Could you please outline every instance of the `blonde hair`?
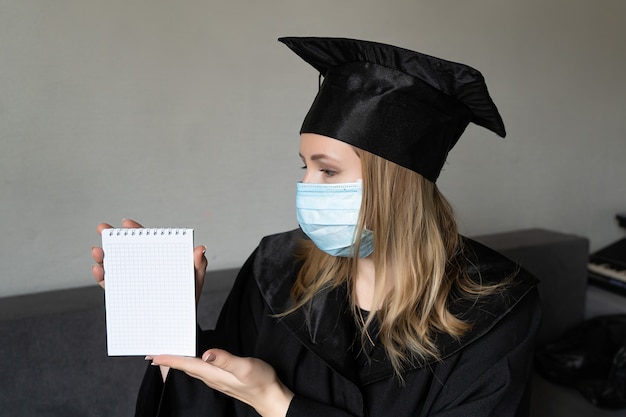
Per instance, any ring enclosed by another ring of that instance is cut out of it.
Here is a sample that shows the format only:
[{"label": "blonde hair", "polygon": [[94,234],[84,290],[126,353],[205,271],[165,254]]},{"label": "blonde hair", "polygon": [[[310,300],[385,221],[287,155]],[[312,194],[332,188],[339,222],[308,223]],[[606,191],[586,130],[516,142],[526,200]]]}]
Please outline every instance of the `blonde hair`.
[{"label": "blonde hair", "polygon": [[[461,296],[469,297],[493,292],[494,287],[483,287],[465,274],[462,246],[452,208],[433,182],[412,171],[365,151],[355,149],[361,160],[363,177],[363,196],[356,236],[360,236],[365,226],[374,232],[374,253],[375,277],[374,306],[381,306],[377,311],[372,311],[364,321],[355,302],[356,253],[354,258],[333,257],[317,249],[311,241],[302,242],[299,253],[303,263],[291,292],[295,303],[292,311],[308,303],[319,291],[347,283],[354,316],[362,331],[362,344],[372,340],[368,330],[375,319],[379,327],[378,340],[384,347],[396,373],[401,378],[402,369],[416,359],[421,360],[441,359],[434,338],[439,331],[459,339],[472,325],[454,316],[448,309],[450,298]],[[393,279],[391,287],[386,282]],[[357,237],[356,248],[360,244]]]}]

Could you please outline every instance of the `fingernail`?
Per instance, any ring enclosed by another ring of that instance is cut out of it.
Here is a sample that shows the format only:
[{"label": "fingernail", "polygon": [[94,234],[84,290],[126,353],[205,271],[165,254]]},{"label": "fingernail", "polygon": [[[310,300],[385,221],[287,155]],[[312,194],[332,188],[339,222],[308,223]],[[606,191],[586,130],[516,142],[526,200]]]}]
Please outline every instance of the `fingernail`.
[{"label": "fingernail", "polygon": [[210,352],[204,360],[206,362],[213,362],[216,358],[215,354],[211,353]]},{"label": "fingernail", "polygon": [[154,359],[150,356],[145,356],[145,358],[143,359],[148,360],[152,360]]}]

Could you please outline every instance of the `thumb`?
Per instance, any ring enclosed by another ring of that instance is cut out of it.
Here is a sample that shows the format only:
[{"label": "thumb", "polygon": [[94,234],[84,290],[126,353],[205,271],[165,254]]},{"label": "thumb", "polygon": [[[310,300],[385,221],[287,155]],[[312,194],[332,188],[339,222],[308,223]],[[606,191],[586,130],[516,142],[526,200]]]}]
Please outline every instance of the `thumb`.
[{"label": "thumb", "polygon": [[250,382],[254,374],[256,368],[257,373],[264,374],[264,372],[258,372],[263,370],[262,361],[254,358],[241,357],[231,354],[225,350],[217,349],[211,349],[202,354],[202,360],[232,375],[238,380],[242,382]]},{"label": "thumb", "polygon": [[[229,353],[221,349],[210,349],[206,351],[202,354],[201,359],[205,362],[210,363],[216,366],[221,368],[220,364],[223,364],[228,359],[225,359]],[[220,360],[218,362],[217,358],[218,354],[220,356]]]},{"label": "thumb", "polygon": [[206,271],[208,264],[205,254],[206,250],[206,246],[199,246],[194,249],[194,255],[193,253],[194,261],[195,284],[196,294],[196,304],[198,304],[204,283],[205,279]]},{"label": "thumb", "polygon": [[236,363],[233,367],[233,362],[235,362],[238,358],[232,355],[228,352],[224,350],[220,349],[210,349],[205,352],[202,356],[202,360],[228,372],[233,373],[233,370],[236,369]]}]

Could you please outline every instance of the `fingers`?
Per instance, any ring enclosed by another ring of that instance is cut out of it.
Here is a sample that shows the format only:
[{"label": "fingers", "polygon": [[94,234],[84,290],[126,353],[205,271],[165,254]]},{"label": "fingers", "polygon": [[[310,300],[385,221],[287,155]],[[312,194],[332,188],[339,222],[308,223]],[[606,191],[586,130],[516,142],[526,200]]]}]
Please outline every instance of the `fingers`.
[{"label": "fingers", "polygon": [[153,356],[146,356],[146,360],[152,360],[152,365],[168,366],[169,367],[181,370],[184,370],[194,368],[194,364],[197,360],[197,358],[186,357],[182,356],[172,355],[157,355]]},{"label": "fingers", "polygon": [[248,357],[238,357],[220,349],[211,349],[202,354],[203,359],[168,355],[162,355],[145,358],[151,359],[153,365],[165,366],[180,370],[195,378],[203,381],[206,385],[243,402],[255,408],[260,415],[286,415],[293,393],[279,381],[273,368],[267,363],[259,359]]},{"label": "fingers", "polygon": [[172,368],[181,370],[190,374],[199,375],[206,370],[207,363],[212,365],[229,373],[234,373],[233,370],[237,370],[243,366],[239,361],[244,362],[248,362],[249,358],[242,358],[232,355],[226,351],[219,349],[211,349],[202,354],[202,359],[173,355],[163,355],[147,356],[146,359],[151,360],[153,365],[167,366]]},{"label": "fingers", "polygon": [[[100,286],[104,288],[105,285],[104,280],[104,269],[103,267],[104,253],[101,247],[94,246],[91,250],[91,254],[96,264],[92,265],[92,274],[96,282]],[[138,223],[132,220],[128,219],[123,219],[121,223],[123,228],[141,228],[142,226]],[[104,230],[109,229],[114,227],[107,223],[100,223],[96,229],[98,234],[101,235]]]},{"label": "fingers", "polygon": [[194,264],[196,291],[196,304],[198,304],[201,295],[206,273],[208,263],[205,256],[206,248],[205,246],[199,246],[194,249]]},{"label": "fingers", "polygon": [[100,223],[97,227],[97,231],[100,236],[102,232],[102,231],[106,229],[112,228],[114,227],[107,223]]},{"label": "fingers", "polygon": [[[104,253],[101,247],[94,246],[91,250],[91,254],[96,264],[92,265],[92,275],[99,286],[104,289],[104,270],[103,265]],[[113,227],[107,223],[100,223],[97,227],[97,231],[100,236],[103,230],[109,229]]]},{"label": "fingers", "polygon": [[100,265],[92,265],[92,274],[96,282],[100,287],[104,289],[104,268]]},{"label": "fingers", "polygon": [[157,355],[155,356],[146,356],[146,360],[152,360],[151,364],[155,366],[159,366],[162,368],[170,368],[182,371],[195,378],[203,381],[209,385],[210,380],[206,378],[207,371],[210,372],[211,368],[204,362],[198,358],[170,355]]},{"label": "fingers", "polygon": [[265,370],[265,364],[253,358],[244,358],[233,355],[226,351],[219,349],[211,349],[202,354],[202,360],[233,375],[240,381],[246,381],[251,373],[255,370],[260,373]]},{"label": "fingers", "polygon": [[251,406],[262,416],[285,416],[294,395],[278,378],[273,367],[266,362],[256,358],[235,356],[226,351],[219,349],[210,349],[202,355],[203,361],[213,366],[203,367],[198,366],[198,371],[204,374],[204,382],[218,390]]},{"label": "fingers", "polygon": [[91,250],[92,257],[96,263],[92,265],[92,274],[96,282],[100,286],[104,289],[104,272],[103,263],[104,253],[102,248],[94,246]]},{"label": "fingers", "polygon": [[[143,226],[135,221],[131,219],[122,219],[121,223],[121,227],[124,228],[142,228]],[[107,223],[100,223],[97,227],[97,231],[101,236],[102,231],[106,229],[113,228],[113,226]]]},{"label": "fingers", "polygon": [[198,246],[194,248],[194,269],[202,273],[202,279],[204,279],[204,274],[207,268],[208,262],[205,256],[206,250],[206,246]]},{"label": "fingers", "polygon": [[[211,387],[227,394],[243,401],[239,391],[247,383],[240,379],[241,369],[246,367],[245,363],[249,363],[248,368],[252,368],[254,359],[250,358],[243,358],[232,355],[225,351],[218,349],[211,349],[203,354],[204,359],[170,355],[165,355],[147,356],[146,360],[152,360],[152,365],[164,366],[182,371],[193,377],[201,380],[206,384]],[[249,375],[249,371],[243,375]],[[231,371],[233,368],[237,373]]]},{"label": "fingers", "polygon": [[211,349],[204,352],[201,358],[204,362],[210,363],[215,366],[217,366],[223,369],[231,371],[227,367],[233,357],[234,356],[226,351],[219,349]]},{"label": "fingers", "polygon": [[122,220],[121,224],[123,228],[142,228],[144,227],[140,224],[131,219],[122,219]]},{"label": "fingers", "polygon": [[101,247],[94,246],[91,250],[92,257],[96,263],[97,263],[101,265],[103,262],[104,257],[104,253]]}]

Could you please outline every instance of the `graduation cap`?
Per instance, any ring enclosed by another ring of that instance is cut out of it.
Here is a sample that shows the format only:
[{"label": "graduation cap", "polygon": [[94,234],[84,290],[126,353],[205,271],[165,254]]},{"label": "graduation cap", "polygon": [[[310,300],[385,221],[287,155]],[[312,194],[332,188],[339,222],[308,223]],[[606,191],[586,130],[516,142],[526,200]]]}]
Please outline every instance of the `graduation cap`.
[{"label": "graduation cap", "polygon": [[489,94],[482,74],[474,68],[394,46],[373,42],[344,38],[285,37],[278,39],[316,69],[323,78],[319,91],[302,125],[301,133],[315,133],[340,140],[367,151],[414,171],[435,182],[449,153],[470,122],[485,127],[503,138],[506,134],[503,122]]}]

